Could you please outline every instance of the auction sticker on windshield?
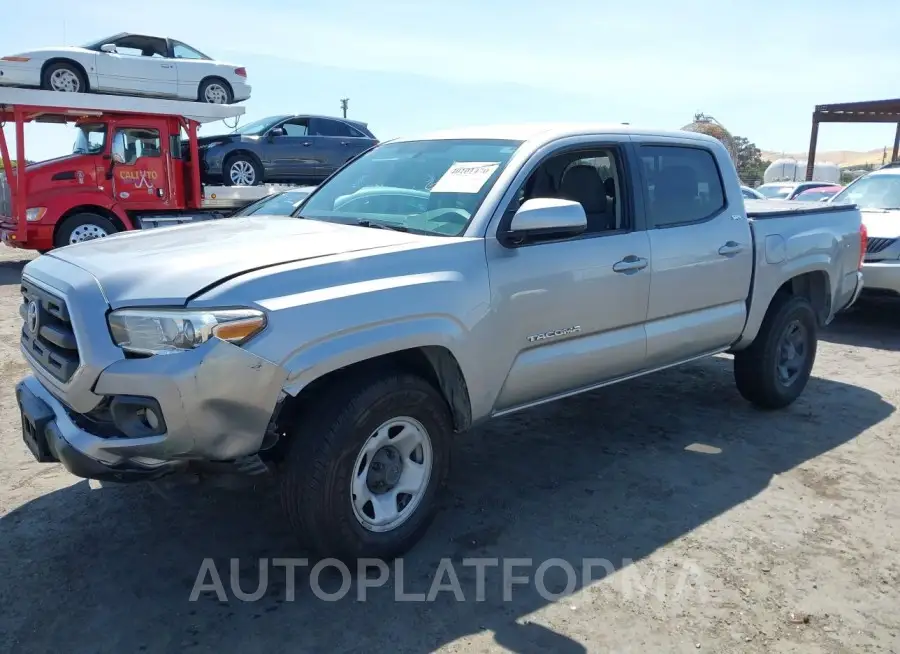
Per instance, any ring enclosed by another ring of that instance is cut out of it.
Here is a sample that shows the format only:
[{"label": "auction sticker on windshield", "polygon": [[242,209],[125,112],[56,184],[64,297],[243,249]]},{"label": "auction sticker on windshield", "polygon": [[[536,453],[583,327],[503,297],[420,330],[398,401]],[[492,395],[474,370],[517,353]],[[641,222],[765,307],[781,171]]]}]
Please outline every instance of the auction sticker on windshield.
[{"label": "auction sticker on windshield", "polygon": [[430,190],[431,192],[464,193],[477,193],[499,166],[501,162],[455,162],[443,175]]}]

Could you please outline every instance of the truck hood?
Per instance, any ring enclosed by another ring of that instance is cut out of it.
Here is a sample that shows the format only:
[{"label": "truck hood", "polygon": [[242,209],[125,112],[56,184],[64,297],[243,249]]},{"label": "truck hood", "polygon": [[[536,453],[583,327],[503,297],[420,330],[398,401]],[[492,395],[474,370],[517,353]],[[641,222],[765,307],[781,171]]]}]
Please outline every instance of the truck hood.
[{"label": "truck hood", "polygon": [[434,243],[436,237],[287,217],[253,215],[245,218],[227,218],[177,226],[121,233],[114,236],[59,248],[46,255],[68,262],[92,274],[98,281],[111,307],[183,305],[193,296],[240,274],[286,263],[361,251],[396,247],[403,248]]},{"label": "truck hood", "polygon": [[877,210],[865,209],[861,211],[864,226],[866,226],[867,234],[868,238],[896,238],[900,237],[900,210]]},{"label": "truck hood", "polygon": [[85,155],[75,154],[69,154],[54,158],[32,163],[26,164],[26,172],[30,173],[36,171],[43,170],[54,166],[59,163],[64,163],[76,159]]}]

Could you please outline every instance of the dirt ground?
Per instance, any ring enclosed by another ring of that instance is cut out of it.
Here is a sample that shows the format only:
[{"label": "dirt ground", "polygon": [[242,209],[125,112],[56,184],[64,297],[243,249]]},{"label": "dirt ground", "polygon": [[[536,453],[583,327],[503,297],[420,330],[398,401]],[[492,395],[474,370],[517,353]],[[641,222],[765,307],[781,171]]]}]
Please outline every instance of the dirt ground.
[{"label": "dirt ground", "polygon": [[[23,255],[0,247],[0,439],[3,454],[0,464],[0,652],[371,652],[697,652],[900,652],[900,417],[900,310],[871,306],[841,317],[822,336],[814,376],[801,400],[783,413],[756,412],[735,392],[728,357],[715,358],[504,419],[459,439],[446,504],[422,543],[403,560],[404,576],[369,592],[365,603],[353,592],[336,602],[321,601],[310,590],[310,574],[298,573],[296,596],[289,601],[284,577],[273,575],[261,600],[241,602],[227,586],[237,580],[246,593],[259,583],[258,559],[300,556],[270,489],[240,491],[199,487],[156,492],[147,485],[93,489],[55,465],[34,463],[22,441],[12,386],[27,371],[18,351],[17,288]],[[461,561],[473,557],[532,559],[533,565],[517,572],[534,577],[540,561],[560,559],[543,580],[550,593],[565,590],[564,562],[578,573],[572,594],[552,602],[533,583],[517,586],[505,602],[498,567],[485,571],[484,601],[476,601],[475,572]],[[428,592],[441,559],[451,559],[466,600],[441,591],[432,602],[395,601],[397,590]],[[211,557],[228,591],[224,602],[210,590],[189,601],[203,561]],[[583,579],[584,559],[605,559],[615,569],[598,568]],[[342,583],[336,570],[320,577],[333,593]],[[238,558],[238,575],[229,576],[229,559]]]}]

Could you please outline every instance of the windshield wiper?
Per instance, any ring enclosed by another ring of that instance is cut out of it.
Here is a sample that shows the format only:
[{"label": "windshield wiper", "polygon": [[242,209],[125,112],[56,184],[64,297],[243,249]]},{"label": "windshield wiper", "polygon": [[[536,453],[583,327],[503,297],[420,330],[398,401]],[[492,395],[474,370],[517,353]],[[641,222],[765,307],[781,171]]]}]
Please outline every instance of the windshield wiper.
[{"label": "windshield wiper", "polygon": [[365,219],[359,219],[356,224],[360,226],[381,229],[387,229],[400,232],[409,232],[408,228],[402,225],[393,224]]}]

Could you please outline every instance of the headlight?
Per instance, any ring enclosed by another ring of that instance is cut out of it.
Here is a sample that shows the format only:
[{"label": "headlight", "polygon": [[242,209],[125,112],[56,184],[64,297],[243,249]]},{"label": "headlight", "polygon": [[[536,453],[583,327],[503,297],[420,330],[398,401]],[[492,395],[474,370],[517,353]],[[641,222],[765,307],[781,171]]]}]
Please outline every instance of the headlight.
[{"label": "headlight", "polygon": [[266,324],[265,314],[257,310],[247,309],[214,310],[204,311],[150,309],[123,309],[111,313],[107,319],[114,342],[125,351],[140,354],[168,354],[191,349],[215,337],[236,344],[242,344],[263,329]]},{"label": "headlight", "polygon": [[42,207],[35,207],[26,209],[26,220],[29,222],[35,222],[40,220],[46,212],[46,208]]}]

